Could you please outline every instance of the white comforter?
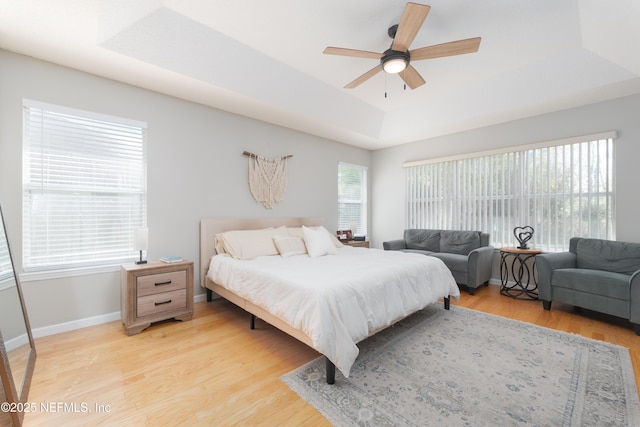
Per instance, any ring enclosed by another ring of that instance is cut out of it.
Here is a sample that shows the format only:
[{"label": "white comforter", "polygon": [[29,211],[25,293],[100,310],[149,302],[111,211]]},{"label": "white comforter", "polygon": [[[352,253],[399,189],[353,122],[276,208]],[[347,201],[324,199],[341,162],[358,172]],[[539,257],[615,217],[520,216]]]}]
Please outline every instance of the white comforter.
[{"label": "white comforter", "polygon": [[459,290],[451,273],[440,259],[423,255],[375,249],[355,248],[346,246],[339,249],[337,255],[328,255],[317,258],[302,255],[285,258],[278,256],[265,256],[250,260],[238,260],[225,255],[217,255],[212,258],[207,275],[214,282],[232,291],[236,294],[261,307],[310,337],[314,348],[326,356],[347,377],[359,351],[356,344],[377,331],[446,296],[459,297]]}]

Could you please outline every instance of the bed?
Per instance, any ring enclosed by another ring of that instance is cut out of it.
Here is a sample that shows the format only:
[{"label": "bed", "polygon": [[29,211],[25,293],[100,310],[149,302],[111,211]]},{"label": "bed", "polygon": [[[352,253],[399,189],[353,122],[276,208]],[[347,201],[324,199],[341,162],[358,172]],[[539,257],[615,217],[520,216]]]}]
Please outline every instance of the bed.
[{"label": "bed", "polygon": [[[358,354],[357,343],[434,302],[443,300],[445,309],[449,308],[450,297],[459,298],[459,290],[448,268],[437,258],[401,252],[352,247],[340,244],[322,225],[322,218],[265,218],[261,219],[202,219],[200,225],[200,250],[201,286],[206,289],[209,302],[215,293],[251,313],[251,328],[257,317],[317,350],[327,358],[327,383],[333,384],[336,366],[346,378]],[[291,253],[284,243],[301,243],[296,240],[302,238],[304,253]],[[274,254],[269,242],[276,248]],[[326,239],[331,240],[331,249]]]}]

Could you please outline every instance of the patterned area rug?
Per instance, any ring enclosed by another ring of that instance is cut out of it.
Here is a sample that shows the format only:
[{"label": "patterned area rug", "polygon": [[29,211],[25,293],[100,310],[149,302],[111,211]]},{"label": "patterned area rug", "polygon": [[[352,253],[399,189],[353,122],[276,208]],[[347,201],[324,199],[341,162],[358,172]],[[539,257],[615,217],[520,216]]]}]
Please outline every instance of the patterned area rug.
[{"label": "patterned area rug", "polygon": [[449,312],[434,304],[359,344],[360,354],[347,380],[338,370],[334,386],[325,383],[325,358],[321,357],[282,377],[283,381],[337,426],[361,425],[366,426],[506,426],[510,425],[557,426],[640,426],[640,404],[629,353],[626,348],[455,306]]}]

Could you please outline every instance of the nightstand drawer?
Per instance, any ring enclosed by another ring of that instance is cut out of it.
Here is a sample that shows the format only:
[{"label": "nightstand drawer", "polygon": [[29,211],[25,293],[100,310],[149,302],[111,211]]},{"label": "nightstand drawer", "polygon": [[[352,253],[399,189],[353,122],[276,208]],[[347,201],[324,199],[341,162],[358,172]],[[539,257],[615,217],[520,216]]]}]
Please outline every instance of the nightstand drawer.
[{"label": "nightstand drawer", "polygon": [[158,313],[165,312],[181,308],[186,307],[186,289],[160,293],[137,298],[137,316],[141,317]]},{"label": "nightstand drawer", "polygon": [[186,289],[186,278],[187,274],[185,270],[178,271],[141,276],[137,277],[137,296],[139,297],[177,290],[182,289]]}]

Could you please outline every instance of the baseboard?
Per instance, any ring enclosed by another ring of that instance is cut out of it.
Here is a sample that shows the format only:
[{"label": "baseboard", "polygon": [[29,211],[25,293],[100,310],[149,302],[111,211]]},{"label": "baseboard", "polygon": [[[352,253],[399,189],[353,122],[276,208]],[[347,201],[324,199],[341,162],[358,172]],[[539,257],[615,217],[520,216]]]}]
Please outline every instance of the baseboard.
[{"label": "baseboard", "polygon": [[[106,323],[122,319],[120,311],[71,321],[53,325],[36,328],[31,331],[34,338],[44,337],[82,328]],[[194,296],[194,302],[202,302],[206,301],[206,294],[199,294]]]},{"label": "baseboard", "polygon": [[48,326],[36,328],[32,330],[33,337],[36,338],[48,336],[86,327],[97,325],[114,321],[121,319],[121,313],[119,312],[110,313],[71,321]]}]

